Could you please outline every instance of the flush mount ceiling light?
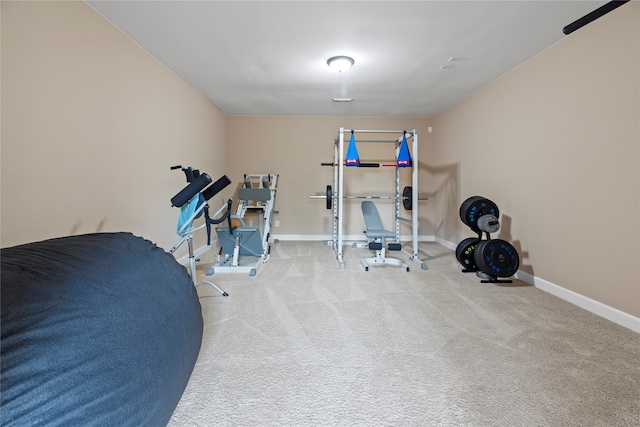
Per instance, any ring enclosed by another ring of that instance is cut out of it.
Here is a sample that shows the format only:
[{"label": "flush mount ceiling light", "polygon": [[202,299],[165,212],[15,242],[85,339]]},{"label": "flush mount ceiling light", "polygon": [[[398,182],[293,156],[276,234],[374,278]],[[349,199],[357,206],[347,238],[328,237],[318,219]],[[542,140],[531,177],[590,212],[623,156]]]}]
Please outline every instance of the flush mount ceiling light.
[{"label": "flush mount ceiling light", "polygon": [[328,66],[334,70],[340,73],[346,71],[354,64],[354,60],[350,57],[346,56],[335,56],[328,59],[327,62]]}]

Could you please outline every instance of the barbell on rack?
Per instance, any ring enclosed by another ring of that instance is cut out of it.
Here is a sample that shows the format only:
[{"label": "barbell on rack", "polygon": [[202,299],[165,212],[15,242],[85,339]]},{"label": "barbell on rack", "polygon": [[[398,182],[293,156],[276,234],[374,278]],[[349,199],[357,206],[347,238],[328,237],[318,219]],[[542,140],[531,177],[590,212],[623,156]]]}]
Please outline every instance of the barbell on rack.
[{"label": "barbell on rack", "polygon": [[[410,211],[412,210],[413,196],[412,186],[405,186],[402,192],[402,196],[397,197],[402,200],[403,205],[406,210]],[[309,198],[314,199],[326,199],[326,208],[331,210],[332,206],[333,200],[339,198],[333,194],[332,185],[327,185],[325,195],[310,195]],[[362,195],[358,196],[352,195],[342,197],[346,199],[383,199],[396,200],[396,196],[378,195]],[[418,200],[428,200],[425,198],[418,198]]]}]

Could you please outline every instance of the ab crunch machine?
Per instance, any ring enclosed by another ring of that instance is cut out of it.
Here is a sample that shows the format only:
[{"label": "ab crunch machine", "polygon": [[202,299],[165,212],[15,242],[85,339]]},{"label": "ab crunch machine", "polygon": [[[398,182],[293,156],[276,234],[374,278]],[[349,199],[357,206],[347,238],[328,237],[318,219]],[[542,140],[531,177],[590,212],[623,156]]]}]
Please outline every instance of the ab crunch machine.
[{"label": "ab crunch machine", "polygon": [[[198,282],[196,278],[195,257],[193,247],[193,233],[206,227],[207,233],[207,245],[211,244],[210,240],[211,224],[219,224],[227,220],[229,229],[231,229],[230,217],[232,201],[228,201],[210,218],[208,200],[214,196],[232,182],[225,174],[213,184],[211,177],[205,173],[200,174],[199,170],[183,166],[172,166],[171,170],[182,169],[186,176],[188,185],[184,188],[171,199],[172,206],[180,208],[180,214],[177,227],[177,233],[181,238],[170,251],[172,255],[186,240],[188,247],[190,273],[194,287],[203,283],[210,285],[224,296],[229,296],[226,292],[210,281],[204,281]],[[197,227],[193,227],[193,221],[204,214],[205,223]]]}]

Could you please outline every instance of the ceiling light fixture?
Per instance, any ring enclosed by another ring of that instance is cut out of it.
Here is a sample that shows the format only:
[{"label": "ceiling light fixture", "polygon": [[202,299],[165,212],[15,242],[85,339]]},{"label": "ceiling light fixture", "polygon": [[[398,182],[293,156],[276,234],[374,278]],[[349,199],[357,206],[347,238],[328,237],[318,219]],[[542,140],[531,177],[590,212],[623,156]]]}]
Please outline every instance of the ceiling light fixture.
[{"label": "ceiling light fixture", "polygon": [[353,98],[331,98],[332,102],[352,102],[353,100]]},{"label": "ceiling light fixture", "polygon": [[346,71],[354,64],[354,60],[350,57],[346,56],[335,56],[328,59],[327,62],[328,66],[334,70],[340,73]]}]

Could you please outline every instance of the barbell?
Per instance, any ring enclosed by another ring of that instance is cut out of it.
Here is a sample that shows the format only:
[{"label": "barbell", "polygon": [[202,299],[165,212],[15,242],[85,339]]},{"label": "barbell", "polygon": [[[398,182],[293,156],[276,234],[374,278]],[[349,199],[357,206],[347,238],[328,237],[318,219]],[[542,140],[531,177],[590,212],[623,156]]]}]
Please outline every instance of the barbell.
[{"label": "barbell", "polygon": [[[406,210],[410,211],[412,210],[413,196],[412,186],[405,186],[402,192],[402,196],[398,197],[389,195],[349,195],[342,197],[346,199],[383,199],[394,200],[398,199],[402,200],[403,205]],[[331,210],[332,206],[333,200],[339,198],[333,194],[332,185],[327,185],[325,195],[310,195],[309,198],[314,199],[326,199],[326,208]],[[428,200],[425,198],[418,198],[418,200]]]}]

